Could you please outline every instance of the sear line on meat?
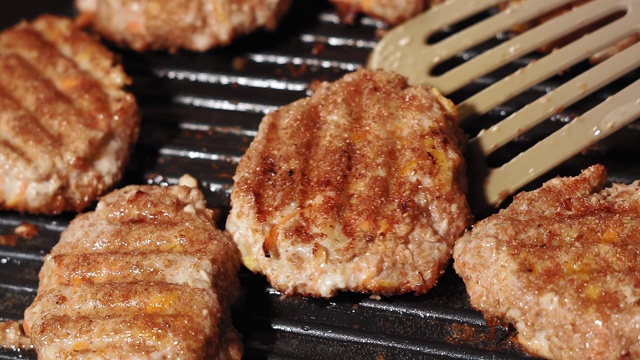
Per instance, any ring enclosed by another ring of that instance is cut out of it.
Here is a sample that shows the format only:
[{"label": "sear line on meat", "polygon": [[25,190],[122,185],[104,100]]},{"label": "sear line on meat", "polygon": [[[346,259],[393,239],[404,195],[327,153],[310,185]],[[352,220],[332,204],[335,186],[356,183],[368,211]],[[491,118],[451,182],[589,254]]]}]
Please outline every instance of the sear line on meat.
[{"label": "sear line on meat", "polygon": [[133,96],[123,90],[129,79],[111,52],[93,38],[75,27],[70,19],[44,15],[29,23],[23,22],[0,33],[0,148],[0,208],[34,213],[55,214],[66,210],[81,211],[120,180],[130,153],[130,148],[137,138],[140,119],[139,110]]},{"label": "sear line on meat", "polygon": [[282,107],[264,117],[256,137],[237,167],[231,199],[232,207],[227,223],[227,229],[239,247],[244,264],[251,270],[266,275],[272,286],[286,295],[299,294],[329,298],[342,290],[387,295],[413,292],[417,294],[425,293],[433,286],[448,264],[455,239],[470,225],[471,215],[465,196],[464,161],[461,155],[461,132],[456,123],[457,113],[455,106],[435,89],[426,87],[409,87],[402,76],[382,71],[358,70],[333,83],[320,83],[312,96]]},{"label": "sear line on meat", "polygon": [[25,312],[24,325],[40,359],[88,358],[183,359],[240,359],[242,350],[238,335],[231,325],[230,306],[239,295],[239,281],[236,273],[240,265],[239,254],[229,235],[215,228],[211,210],[207,209],[203,194],[196,188],[195,179],[183,176],[180,185],[168,187],[131,185],[108,194],[102,198],[94,212],[82,214],[74,219],[63,233],[59,242],[46,257],[39,276],[40,282],[36,299]]}]

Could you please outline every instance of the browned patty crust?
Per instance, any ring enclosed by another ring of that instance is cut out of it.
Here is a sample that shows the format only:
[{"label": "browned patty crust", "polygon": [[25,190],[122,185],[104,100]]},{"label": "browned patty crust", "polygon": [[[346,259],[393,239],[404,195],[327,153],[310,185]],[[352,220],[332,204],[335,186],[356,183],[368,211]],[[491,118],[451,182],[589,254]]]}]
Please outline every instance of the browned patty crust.
[{"label": "browned patty crust", "polygon": [[456,243],[454,254],[454,268],[465,282],[472,306],[482,311],[488,318],[497,318],[513,323],[518,331],[518,340],[529,351],[545,358],[562,359],[623,359],[640,358],[640,211],[640,180],[628,185],[616,184],[603,190],[606,178],[605,167],[598,165],[584,170],[580,176],[550,180],[539,189],[517,195],[511,205],[497,214],[479,222]]},{"label": "browned patty crust", "polygon": [[180,185],[167,187],[131,185],[108,194],[101,199],[95,211],[78,215],[63,233],[59,242],[46,257],[39,278],[38,296],[25,312],[25,329],[31,338],[39,359],[94,359],[98,358],[173,359],[240,359],[242,350],[236,331],[232,328],[229,307],[239,294],[239,281],[236,273],[240,265],[237,250],[227,233],[216,229],[211,210],[207,209],[203,195],[196,187],[195,178],[183,177]]},{"label": "browned patty crust", "polygon": [[359,13],[363,13],[369,16],[381,19],[387,23],[394,25],[400,23],[409,19],[420,13],[429,7],[445,0],[329,0],[335,5],[338,12],[345,22],[352,22],[354,17]]},{"label": "browned patty crust", "polygon": [[88,22],[95,31],[110,40],[138,51],[153,50],[174,50],[183,49],[198,51],[204,51],[215,47],[227,45],[236,37],[250,33],[260,28],[275,29],[280,19],[289,8],[291,0],[107,0],[75,0],[76,6],[81,13],[82,22]]},{"label": "browned patty crust", "polygon": [[426,87],[409,87],[402,76],[382,71],[358,70],[333,83],[321,83],[312,96],[282,107],[264,117],[256,137],[238,165],[231,197],[232,209],[226,225],[240,249],[244,264],[253,271],[265,274],[275,288],[283,293],[328,297],[342,290],[382,294],[425,293],[433,286],[449,261],[454,241],[470,223],[471,217],[465,196],[464,162],[460,152],[461,133],[456,124],[457,113],[454,105],[434,89]]},{"label": "browned patty crust", "polygon": [[93,38],[75,27],[70,19],[45,15],[29,23],[23,22],[0,33],[0,147],[0,208],[29,212],[52,214],[66,210],[81,211],[120,179],[129,155],[131,146],[137,138],[140,119],[139,111],[134,97],[122,89],[130,81],[113,54]]}]

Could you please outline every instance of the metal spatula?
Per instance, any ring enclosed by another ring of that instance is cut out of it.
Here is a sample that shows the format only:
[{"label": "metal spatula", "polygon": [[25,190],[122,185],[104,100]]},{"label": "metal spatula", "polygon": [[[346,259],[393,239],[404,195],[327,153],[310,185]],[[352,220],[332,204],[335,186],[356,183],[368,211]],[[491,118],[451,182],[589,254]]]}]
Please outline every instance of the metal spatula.
[{"label": "metal spatula", "polygon": [[[370,55],[368,67],[391,70],[406,76],[410,84],[424,84],[436,87],[445,95],[451,94],[487,74],[541,47],[604,19],[615,19],[511,74],[458,104],[461,121],[470,121],[528,89],[582,61],[625,38],[640,33],[640,0],[594,0],[565,13],[508,40],[438,76],[430,75],[434,67],[453,56],[522,24],[576,0],[527,0],[514,9],[499,12],[435,44],[427,44],[427,39],[444,28],[492,8],[505,0],[450,0],[389,31]],[[636,43],[584,72],[521,109],[499,123],[483,131],[470,141],[467,158],[471,183],[470,202],[475,210],[487,205],[497,205],[509,195],[554,167],[640,117],[640,79],[636,81],[582,115],[500,167],[488,167],[485,161],[488,155],[551,116],[636,68],[640,65],[640,43]]]}]

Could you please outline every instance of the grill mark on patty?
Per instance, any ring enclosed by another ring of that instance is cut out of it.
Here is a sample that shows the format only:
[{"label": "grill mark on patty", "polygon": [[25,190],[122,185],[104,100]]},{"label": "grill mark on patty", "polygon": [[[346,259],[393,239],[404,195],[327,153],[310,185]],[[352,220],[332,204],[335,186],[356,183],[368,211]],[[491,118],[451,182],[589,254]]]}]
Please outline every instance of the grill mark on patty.
[{"label": "grill mark on patty", "polygon": [[55,46],[60,53],[75,62],[79,69],[91,75],[92,78],[100,82],[106,89],[115,90],[127,84],[129,80],[125,74],[118,71],[114,71],[115,55],[112,53],[99,42],[93,40],[91,36],[73,28],[72,22],[61,22],[51,17],[44,16],[38,18],[31,24],[33,28],[37,29],[41,37]]},{"label": "grill mark on patty", "polygon": [[[15,144],[21,141],[27,142],[30,146],[45,149],[55,146],[60,146],[59,142],[53,134],[26,109],[20,105],[12,95],[6,92],[4,88],[0,86],[0,107],[8,111],[0,113],[2,120],[0,123],[0,136],[4,139],[10,141]],[[0,55],[0,67],[2,67],[3,60],[3,56]]]},{"label": "grill mark on patty", "polygon": [[[354,94],[346,100],[345,104],[351,111],[352,120],[356,127],[353,136],[354,154],[352,154],[353,164],[353,170],[350,175],[347,197],[350,201],[346,203],[347,207],[345,214],[344,232],[346,236],[353,240],[360,238],[370,243],[373,239],[371,233],[377,226],[378,220],[372,215],[378,212],[381,198],[386,197],[384,186],[387,180],[384,175],[376,174],[376,171],[389,171],[387,162],[392,159],[385,158],[388,154],[388,149],[386,141],[389,137],[377,112],[378,104],[386,91],[382,89],[376,89],[374,84],[364,81],[362,85],[356,87],[348,83],[344,93]],[[371,204],[365,207],[360,204]],[[371,77],[367,73],[366,78]],[[359,246],[365,246],[362,242]],[[368,189],[366,192],[361,189]]]},{"label": "grill mark on patty", "polygon": [[[398,180],[401,172],[396,160],[402,155],[390,145],[392,124],[400,119],[393,118],[386,121],[370,121],[370,119],[385,118],[384,109],[370,105],[368,99],[376,99],[393,96],[374,86],[361,94],[354,93],[347,97],[315,104],[303,99],[297,106],[307,106],[304,112],[286,120],[296,124],[287,131],[281,130],[277,121],[269,121],[264,146],[258,156],[262,159],[260,169],[262,175],[248,180],[247,188],[258,189],[252,192],[256,198],[257,218],[262,223],[266,222],[270,211],[280,211],[295,200],[299,200],[299,209],[303,209],[305,204],[311,200],[309,193],[329,191],[335,193],[336,200],[324,199],[321,216],[351,219],[342,229],[351,240],[359,236],[372,238],[378,235],[377,229],[385,229],[400,221],[402,216],[416,201],[405,196],[416,191],[418,184]],[[325,128],[317,128],[316,119],[322,117],[324,108],[338,111],[343,108],[351,110],[336,118],[351,119],[344,129],[333,124],[324,123]],[[397,199],[394,206],[398,208],[391,220],[383,224],[375,215],[380,199],[388,197]],[[285,160],[278,156],[279,150],[271,145],[284,138],[296,146],[297,156]],[[275,249],[275,238],[279,225],[294,218],[294,214],[272,228],[265,247],[266,254]],[[381,171],[394,180],[388,182],[383,175],[369,174],[370,167],[381,155],[384,159]],[[313,241],[313,235],[301,231],[295,235],[303,241]],[[274,186],[278,187],[279,194],[263,190]],[[353,137],[345,143],[338,140],[342,135]],[[363,202],[375,204],[368,208],[359,205]],[[432,136],[443,136],[443,131],[435,131]],[[369,192],[358,192],[357,188],[369,188]],[[271,116],[287,116],[276,111]],[[360,219],[368,219],[369,223],[363,225]],[[348,89],[345,93],[359,91],[358,89]],[[352,199],[350,204],[338,199]],[[301,182],[301,187],[288,186]],[[336,177],[336,174],[345,174],[343,178]],[[279,197],[279,204],[273,201]],[[333,130],[324,132],[326,127]],[[379,100],[369,100],[374,104]],[[416,153],[419,144],[415,144]],[[396,117],[402,118],[404,113]]]},{"label": "grill mark on patty", "polygon": [[69,101],[82,112],[81,123],[88,128],[104,131],[109,129],[107,118],[109,110],[108,95],[99,82],[89,74],[79,69],[76,63],[62,54],[56,46],[43,38],[41,34],[31,29],[13,29],[0,38],[0,46],[3,50],[17,55],[39,70],[44,77],[50,81],[63,96],[64,101]]},{"label": "grill mark on patty", "polygon": [[[113,226],[106,225],[101,221],[96,221],[83,227],[73,226],[69,238],[82,243],[75,244],[65,243],[59,247],[58,253],[73,253],[90,252],[109,253],[151,250],[155,248],[165,251],[184,252],[188,243],[188,249],[204,249],[212,238],[204,224],[185,224],[181,222],[173,222],[164,224],[142,223],[125,223]],[[99,237],[93,236],[94,226],[103,226],[104,230]],[[155,235],[158,231],[162,235]]]},{"label": "grill mark on patty", "polygon": [[[122,351],[130,356],[133,349],[136,354],[149,354],[160,349],[171,349],[172,354],[182,354],[188,359],[204,359],[206,352],[201,349],[197,349],[190,345],[203,343],[205,338],[211,336],[211,332],[203,331],[208,327],[200,325],[209,321],[206,316],[201,319],[186,315],[141,314],[132,316],[126,315],[117,315],[106,318],[99,317],[83,316],[74,317],[49,315],[45,316],[34,323],[33,332],[40,334],[33,343],[37,347],[41,347],[47,344],[57,344],[59,353],[64,358],[77,356],[78,354],[96,352],[104,349],[113,354],[114,351]],[[109,330],[114,328],[127,329],[127,331],[109,334]],[[175,341],[175,339],[188,339],[193,341]],[[72,331],[68,330],[73,322]],[[182,326],[171,326],[178,323]],[[213,329],[213,333],[217,333],[217,329]]]},{"label": "grill mark on patty", "polygon": [[[48,128],[44,127],[34,116],[25,109],[8,93],[0,86],[0,107],[6,111],[0,112],[0,139],[19,156],[16,161],[21,162],[25,160],[33,161],[37,160],[51,164],[51,162],[41,158],[41,154],[50,151],[60,145],[59,141],[52,135]],[[0,54],[0,68],[2,68],[2,57]]]},{"label": "grill mark on patty", "polygon": [[[415,219],[415,214],[412,214],[411,209],[415,207],[415,200],[407,195],[415,192],[417,186],[412,182],[407,180],[401,165],[407,163],[406,158],[412,161],[413,156],[407,155],[411,151],[404,146],[404,143],[400,149],[392,144],[393,140],[404,136],[399,129],[407,127],[406,122],[410,119],[404,106],[404,100],[403,105],[399,106],[400,110],[397,115],[386,124],[386,133],[385,144],[387,144],[388,157],[391,161],[385,161],[385,165],[387,165],[386,174],[391,180],[387,183],[389,187],[387,196],[392,200],[387,203],[386,213],[390,214],[388,222],[383,223],[378,221],[379,236],[384,237],[391,228],[398,230],[398,226],[403,222],[402,218],[406,216],[410,216]],[[408,234],[414,228],[406,228],[403,232]],[[399,128],[397,124],[403,124]]]},{"label": "grill mark on patty", "polygon": [[[456,108],[434,89],[409,87],[402,77],[380,71],[361,70],[335,82],[318,84],[312,96],[285,106],[265,116],[256,137],[238,165],[232,197],[232,211],[226,225],[239,246],[244,262],[251,270],[265,274],[274,288],[284,293],[331,297],[340,289],[385,294],[427,291],[446,265],[453,243],[471,220],[457,169],[463,164],[457,140],[427,142],[429,136],[459,136],[455,129]],[[430,168],[442,161],[452,161],[443,168],[442,179],[432,179],[433,174],[442,175]],[[434,182],[448,182],[448,186],[430,186]],[[440,152],[429,153],[435,145]],[[430,109],[424,103],[434,103]]]},{"label": "grill mark on patty", "polygon": [[[345,154],[340,147],[340,138],[351,131],[348,125],[343,134],[339,134],[334,126],[339,128],[339,125],[330,124],[330,121],[320,121],[325,116],[325,108],[332,110],[333,104],[314,103],[310,109],[309,115],[305,111],[300,114],[309,125],[306,130],[308,134],[299,134],[298,137],[305,137],[307,150],[306,155],[303,159],[303,172],[306,176],[302,188],[303,194],[300,198],[301,205],[315,203],[314,195],[332,192],[339,197],[344,179],[336,176],[342,175]],[[324,197],[323,203],[316,205],[323,208],[336,200]],[[341,123],[344,119],[337,115],[333,122]],[[329,211],[332,206],[327,206]]]},{"label": "grill mark on patty", "polygon": [[143,280],[149,282],[157,282],[180,283],[186,278],[183,274],[189,274],[194,277],[186,279],[190,286],[201,287],[211,286],[211,277],[205,274],[213,272],[213,263],[201,252],[194,252],[166,254],[154,252],[136,252],[61,254],[53,255],[53,262],[44,264],[54,266],[54,270],[46,272],[48,276],[40,280],[46,286],[48,284],[67,285],[120,283],[127,280],[130,273],[135,273],[138,280]]},{"label": "grill mark on patty", "polygon": [[122,90],[129,79],[112,53],[99,42],[75,27],[70,19],[47,15],[43,15],[30,23],[22,22],[0,33],[0,95],[2,130],[3,148],[13,153],[3,157],[13,159],[3,174],[0,204],[3,208],[36,213],[55,214],[66,210],[81,211],[120,179],[132,144],[137,138],[140,115],[134,97]]},{"label": "grill mark on patty", "polygon": [[[265,147],[269,153],[269,158],[274,160],[274,165],[275,172],[272,178],[273,183],[267,185],[272,191],[267,192],[265,200],[266,204],[274,204],[275,209],[269,211],[265,209],[264,216],[272,216],[273,211],[287,211],[291,213],[272,226],[264,245],[265,253],[272,253],[277,250],[276,238],[280,228],[287,224],[290,220],[302,218],[305,205],[309,200],[310,188],[314,188],[318,185],[311,182],[315,179],[314,172],[321,166],[313,167],[319,145],[317,138],[318,134],[321,130],[317,122],[320,112],[320,107],[313,105],[308,112],[289,114],[275,114],[276,118],[283,116],[285,118],[270,122],[270,126],[275,127],[275,131],[269,133]],[[283,157],[279,155],[284,149],[276,147],[282,138],[290,139],[290,144],[298,150],[288,151],[288,155],[295,154],[295,156]],[[310,234],[297,225],[292,231],[304,241],[310,241]],[[292,204],[297,204],[296,208],[286,209]],[[285,124],[295,124],[295,126],[287,125]],[[279,124],[282,119],[283,124]]]},{"label": "grill mark on patty", "polygon": [[[72,22],[61,22],[52,17],[43,16],[38,18],[32,23],[32,27],[38,30],[41,37],[52,44],[65,57],[73,61],[78,73],[89,74],[87,81],[95,82],[102,86],[103,93],[106,97],[102,96],[97,90],[93,92],[95,96],[85,100],[87,106],[92,107],[94,102],[101,100],[106,101],[99,109],[108,109],[112,121],[106,118],[102,119],[110,128],[117,137],[133,142],[137,137],[137,127],[132,127],[130,118],[139,118],[138,107],[127,104],[135,102],[132,95],[122,91],[123,87],[129,84],[130,80],[117,61],[116,56],[100,43],[87,34],[74,28]],[[80,97],[85,98],[86,94]]]},{"label": "grill mark on patty", "polygon": [[43,76],[37,69],[17,55],[12,54],[1,58],[0,69],[3,75],[0,79],[0,84],[7,92],[20,95],[17,99],[22,107],[31,113],[44,127],[52,130],[52,135],[60,142],[62,147],[56,150],[60,153],[72,158],[81,154],[90,154],[96,143],[96,133],[83,126],[82,116],[66,96],[58,91],[49,79]]},{"label": "grill mark on patty", "polygon": [[184,315],[190,313],[192,309],[202,306],[210,308],[216,305],[215,297],[210,289],[189,287],[182,284],[175,284],[163,282],[130,282],[128,283],[106,283],[95,285],[85,283],[82,287],[63,285],[59,285],[46,291],[39,299],[38,307],[47,309],[47,316],[68,316],[72,313],[74,317],[89,316],[95,318],[113,316],[113,314],[127,313],[131,316],[146,314],[171,315]]},{"label": "grill mark on patty", "polygon": [[[62,141],[61,154],[69,151],[71,156],[75,154],[91,154],[99,145],[101,136],[96,131],[105,132],[109,130],[108,117],[108,96],[96,81],[77,70],[77,66],[60,54],[57,48],[45,40],[35,31],[28,29],[13,29],[0,36],[0,45],[8,55],[3,66],[6,71],[12,71],[16,74],[7,74],[2,82],[5,88],[11,87],[18,92],[20,104],[42,122],[42,127],[58,131],[53,134]],[[13,83],[28,82],[22,87]],[[46,110],[42,110],[42,104],[46,104]]]},{"label": "grill mark on patty", "polygon": [[[25,313],[25,331],[31,336],[39,358],[55,359],[68,357],[154,358],[208,359],[228,353],[230,358],[241,358],[241,349],[231,322],[229,306],[239,295],[239,281],[236,275],[239,265],[235,247],[227,234],[215,228],[212,211],[206,208],[204,195],[196,189],[185,186],[159,187],[142,185],[127,187],[103,196],[95,211],[78,215],[62,234],[60,240],[47,257],[41,271],[37,297]],[[180,179],[181,183],[195,183],[195,179]]]}]

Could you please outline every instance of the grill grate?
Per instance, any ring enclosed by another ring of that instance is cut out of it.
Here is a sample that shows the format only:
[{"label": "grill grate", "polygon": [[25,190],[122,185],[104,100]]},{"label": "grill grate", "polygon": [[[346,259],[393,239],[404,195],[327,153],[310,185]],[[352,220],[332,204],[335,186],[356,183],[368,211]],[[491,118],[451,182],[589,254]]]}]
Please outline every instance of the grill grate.
[{"label": "grill grate", "polygon": [[[227,209],[235,166],[256,133],[261,118],[266,112],[307,95],[307,83],[318,80],[334,80],[362,65],[376,42],[376,34],[385,28],[382,23],[365,17],[353,25],[341,24],[327,1],[294,1],[294,7],[275,34],[261,32],[239,40],[227,48],[200,54],[135,53],[113,48],[122,55],[126,70],[134,80],[131,90],[136,96],[142,109],[143,120],[140,138],[122,184],[173,184],[185,171],[200,180],[210,205]],[[234,320],[245,341],[247,359],[332,359],[337,358],[374,359],[509,359],[528,358],[515,343],[513,330],[503,326],[488,326],[480,314],[470,309],[463,283],[450,267],[434,289],[424,296],[400,296],[375,300],[360,294],[342,294],[330,300],[305,298],[282,298],[260,277],[241,271],[241,277],[246,293],[244,302],[234,315]],[[0,211],[0,234],[7,234],[24,221],[40,229],[36,237],[13,246],[0,246],[0,320],[20,319],[36,293],[39,269],[45,256],[75,214],[45,217]],[[548,176],[575,174],[588,165],[599,162],[609,167],[610,181],[629,182],[640,177],[640,162],[637,158],[640,129],[633,125],[590,150],[565,163]],[[18,8],[0,14],[0,24],[3,28],[43,12],[73,15],[72,1],[45,2],[30,0],[14,4]],[[535,133],[520,137],[511,149],[527,147],[539,137],[560,125],[572,116],[570,109],[555,116]],[[509,115],[519,104],[512,102],[490,113],[477,124],[465,126],[466,133],[473,134],[488,124]],[[533,89],[517,101],[528,101],[556,86],[563,78],[554,78]],[[0,359],[36,358],[33,351],[0,350]],[[499,72],[478,81],[474,86],[492,82]],[[637,69],[623,82],[637,79],[640,73]],[[593,98],[607,97],[606,89]]]}]

